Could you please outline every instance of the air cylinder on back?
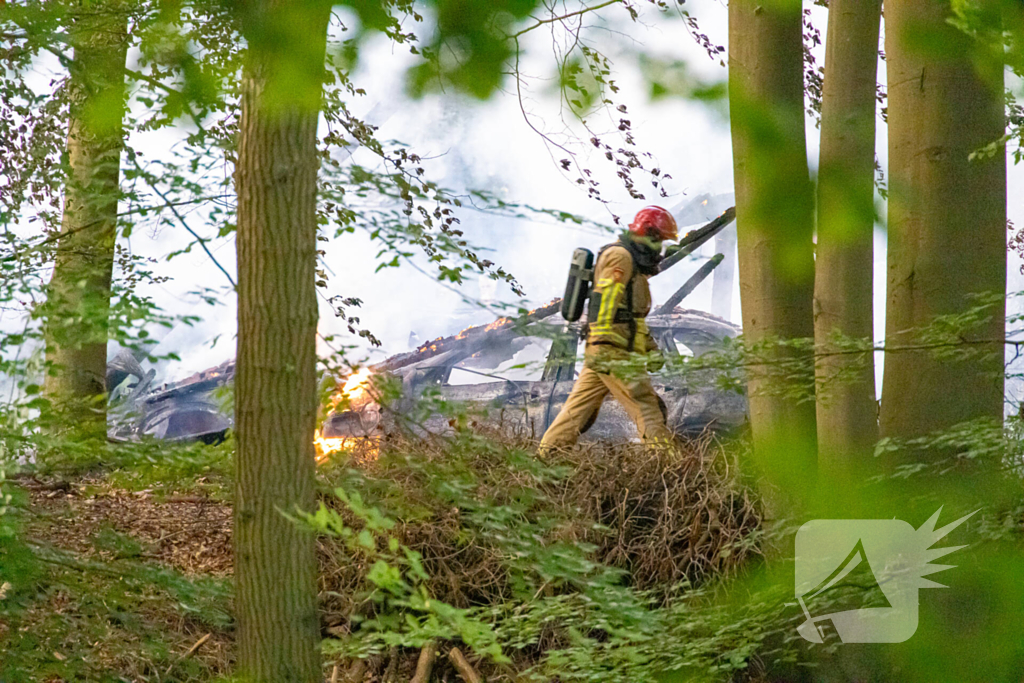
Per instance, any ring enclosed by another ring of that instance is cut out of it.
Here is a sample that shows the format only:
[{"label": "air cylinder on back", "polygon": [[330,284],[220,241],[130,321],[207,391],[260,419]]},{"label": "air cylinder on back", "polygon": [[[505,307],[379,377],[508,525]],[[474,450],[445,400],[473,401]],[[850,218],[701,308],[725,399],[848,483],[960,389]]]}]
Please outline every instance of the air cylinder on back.
[{"label": "air cylinder on back", "polygon": [[591,288],[593,275],[594,255],[590,250],[583,248],[576,248],[573,253],[565,292],[561,306],[561,314],[564,319],[570,322],[579,321],[585,309]]}]

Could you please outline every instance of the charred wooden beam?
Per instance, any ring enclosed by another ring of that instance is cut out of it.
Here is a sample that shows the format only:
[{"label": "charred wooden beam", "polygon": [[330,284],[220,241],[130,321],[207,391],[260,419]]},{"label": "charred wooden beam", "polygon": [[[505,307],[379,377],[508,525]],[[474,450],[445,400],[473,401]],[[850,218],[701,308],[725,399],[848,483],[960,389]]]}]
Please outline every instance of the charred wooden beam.
[{"label": "charred wooden beam", "polygon": [[502,336],[515,337],[526,333],[530,325],[553,315],[559,311],[561,299],[559,298],[522,316],[516,317],[503,317],[489,324],[470,327],[456,334],[426,342],[413,351],[396,355],[372,367],[373,371],[393,371],[447,352],[462,351],[468,356],[480,349],[483,345],[496,342]]},{"label": "charred wooden beam", "polygon": [[567,325],[558,336],[554,338],[547,358],[542,376],[542,381],[558,381],[574,379],[576,359],[579,341],[579,333],[575,326]]},{"label": "charred wooden beam", "polygon": [[735,207],[730,207],[718,217],[699,229],[690,232],[680,240],[679,249],[662,261],[659,266],[659,274],[670,268],[704,244],[735,219]]},{"label": "charred wooden beam", "polygon": [[724,258],[723,254],[716,254],[704,264],[671,296],[655,311],[655,315],[662,315],[670,313],[702,282],[706,279],[723,260]]}]

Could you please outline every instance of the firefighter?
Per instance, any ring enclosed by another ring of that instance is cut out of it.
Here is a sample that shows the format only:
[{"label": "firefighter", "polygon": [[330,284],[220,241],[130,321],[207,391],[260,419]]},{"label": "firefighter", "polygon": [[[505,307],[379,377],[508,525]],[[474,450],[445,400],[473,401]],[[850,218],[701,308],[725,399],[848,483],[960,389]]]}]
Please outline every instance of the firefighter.
[{"label": "firefighter", "polygon": [[676,221],[668,211],[658,206],[648,206],[640,211],[618,242],[605,246],[599,253],[594,269],[594,286],[588,309],[588,330],[583,368],[565,404],[542,438],[540,446],[541,453],[574,445],[582,432],[592,424],[604,400],[609,393],[620,403],[636,424],[644,443],[670,443],[672,437],[666,425],[662,404],[653,387],[645,365],[661,357],[658,347],[649,332],[645,320],[651,308],[651,297],[648,278],[656,273],[661,259],[662,242],[678,240]]}]

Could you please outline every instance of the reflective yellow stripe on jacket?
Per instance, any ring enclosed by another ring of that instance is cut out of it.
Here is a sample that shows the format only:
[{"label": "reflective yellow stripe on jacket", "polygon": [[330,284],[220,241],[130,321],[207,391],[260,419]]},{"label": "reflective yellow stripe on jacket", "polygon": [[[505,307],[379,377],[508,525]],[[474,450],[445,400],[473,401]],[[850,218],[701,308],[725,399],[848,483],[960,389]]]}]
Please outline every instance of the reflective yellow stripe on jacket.
[{"label": "reflective yellow stripe on jacket", "polygon": [[625,284],[617,282],[611,278],[604,278],[596,283],[602,291],[601,304],[597,318],[590,323],[590,340],[595,341],[608,341],[624,348],[628,345],[628,341],[613,328],[615,315],[622,302],[625,292]]}]

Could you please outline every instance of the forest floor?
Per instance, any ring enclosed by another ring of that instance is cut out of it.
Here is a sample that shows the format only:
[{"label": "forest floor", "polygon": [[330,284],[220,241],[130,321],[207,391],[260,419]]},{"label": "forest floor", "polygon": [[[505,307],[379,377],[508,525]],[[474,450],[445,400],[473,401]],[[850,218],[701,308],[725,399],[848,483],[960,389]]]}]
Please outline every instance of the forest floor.
[{"label": "forest floor", "polygon": [[[229,448],[198,447],[153,455],[89,455],[8,479],[3,490],[16,495],[6,520],[14,519],[15,535],[0,540],[0,676],[0,683],[112,682],[169,683],[228,682],[233,659],[231,458]],[[756,507],[728,473],[734,470],[719,447],[708,440],[692,443],[679,453],[648,452],[641,447],[580,448],[555,468],[572,474],[544,484],[546,493],[529,496],[539,507],[529,514],[562,519],[554,532],[593,548],[595,559],[626,572],[641,590],[730,573],[758,553],[753,538],[760,522]],[[534,492],[535,475],[503,449],[474,450],[469,441],[465,453],[419,444],[415,457],[395,453],[355,468],[324,466],[319,470],[326,503],[333,505],[329,492],[346,481],[357,490],[416,502],[414,513],[395,532],[421,555],[430,578],[428,590],[453,605],[487,604],[505,595],[506,571],[493,547],[466,542],[471,516],[455,514],[463,505],[470,509],[524,487]],[[322,628],[325,637],[346,634],[355,596],[365,589],[369,563],[352,561],[340,539],[320,538]],[[423,478],[427,462],[478,482],[461,503],[427,496]],[[391,656],[372,658],[373,677],[398,674],[398,680],[410,680],[419,652],[392,649]],[[447,660],[438,660],[436,680],[461,680]],[[325,680],[334,669],[325,658]]]},{"label": "forest floor", "polygon": [[227,671],[232,655],[230,588],[231,560],[231,507],[204,494],[202,489],[165,495],[148,490],[130,491],[95,475],[81,477],[19,480],[28,498],[23,503],[23,526],[17,536],[23,552],[7,552],[7,562],[22,564],[20,587],[4,607],[8,618],[0,621],[0,682],[9,683],[24,681],[208,681]]}]

